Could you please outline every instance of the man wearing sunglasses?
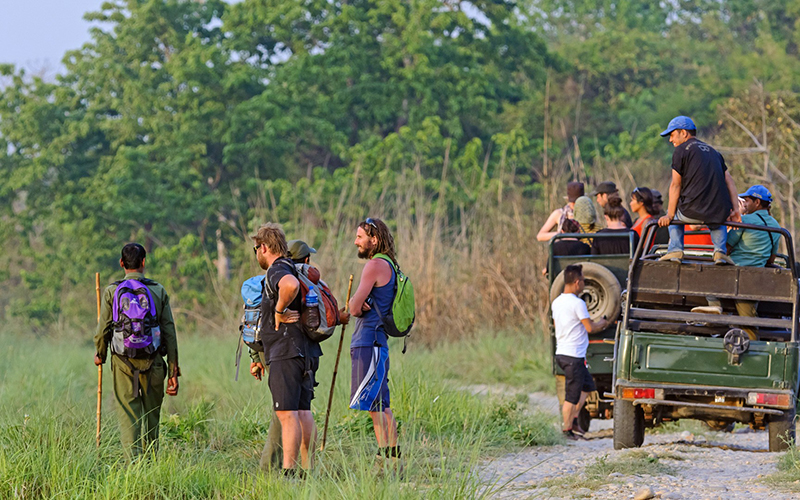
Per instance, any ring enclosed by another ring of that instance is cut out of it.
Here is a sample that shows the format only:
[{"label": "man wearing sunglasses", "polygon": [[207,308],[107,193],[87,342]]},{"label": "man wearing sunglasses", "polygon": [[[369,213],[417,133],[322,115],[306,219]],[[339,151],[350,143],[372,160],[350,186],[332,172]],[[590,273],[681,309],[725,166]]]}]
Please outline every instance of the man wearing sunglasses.
[{"label": "man wearing sunglasses", "polygon": [[387,255],[396,265],[394,240],[385,223],[378,218],[368,218],[358,226],[355,242],[359,258],[368,259],[360,277],[358,287],[350,301],[350,313],[357,318],[351,344],[352,375],[351,380],[351,408],[370,412],[378,446],[377,459],[380,463],[385,458],[397,464],[401,453],[397,441],[397,423],[391,410],[388,383],[389,359],[387,336],[380,318],[376,310],[380,310],[383,316],[388,316],[392,306],[396,276],[393,266],[381,258],[374,258],[379,254]]},{"label": "man wearing sunglasses", "polygon": [[[294,273],[294,263],[287,258],[288,246],[283,232],[278,225],[269,223],[261,226],[252,238],[255,242],[254,251],[260,266],[267,272],[262,303],[261,332],[265,358],[269,366],[268,386],[272,396],[273,408],[280,422],[283,453],[283,473],[287,476],[298,476],[298,453],[304,469],[311,469],[312,455],[310,451],[316,430],[310,406],[314,396],[313,375],[308,363],[310,351],[307,338],[299,322],[301,309],[300,284]],[[265,368],[255,361],[251,365],[251,373],[259,379]]]}]

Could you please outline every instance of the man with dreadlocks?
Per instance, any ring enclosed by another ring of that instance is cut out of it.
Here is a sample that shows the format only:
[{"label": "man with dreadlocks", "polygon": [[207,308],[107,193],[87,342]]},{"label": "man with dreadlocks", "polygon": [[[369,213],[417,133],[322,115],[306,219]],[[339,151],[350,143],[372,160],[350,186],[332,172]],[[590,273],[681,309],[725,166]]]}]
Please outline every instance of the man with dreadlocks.
[{"label": "man with dreadlocks", "polygon": [[389,357],[387,336],[377,310],[387,317],[393,304],[396,273],[386,258],[397,264],[393,238],[386,224],[378,218],[369,218],[359,224],[355,241],[359,258],[368,259],[361,276],[358,287],[350,302],[350,312],[357,319],[351,343],[352,372],[351,377],[351,408],[370,412],[378,446],[377,459],[380,466],[385,458],[396,466],[401,455],[397,440],[397,424],[390,407],[390,398],[388,386]]}]

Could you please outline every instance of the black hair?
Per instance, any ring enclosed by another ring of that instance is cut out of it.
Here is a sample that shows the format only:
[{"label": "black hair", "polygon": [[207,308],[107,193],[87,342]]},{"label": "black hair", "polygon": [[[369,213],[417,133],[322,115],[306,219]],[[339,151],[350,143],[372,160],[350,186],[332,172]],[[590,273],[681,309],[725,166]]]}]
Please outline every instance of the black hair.
[{"label": "black hair", "polygon": [[690,137],[696,137],[696,133],[697,133],[696,129],[688,129],[686,130]]},{"label": "black hair", "polygon": [[137,243],[128,243],[122,248],[121,255],[121,259],[123,266],[126,270],[135,270],[141,268],[146,255],[146,251],[144,247]]},{"label": "black hair", "polygon": [[564,270],[564,280],[565,286],[576,282],[582,275],[582,265],[578,264],[574,264],[572,265],[568,265]]},{"label": "black hair", "polygon": [[565,219],[562,224],[561,233],[578,233],[582,232],[580,224],[576,220],[572,219]]},{"label": "black hair", "polygon": [[622,206],[622,200],[618,193],[608,193],[607,203],[604,209],[604,214],[611,220],[621,220],[624,215],[624,209]]},{"label": "black hair", "polygon": [[766,201],[759,198],[753,196],[748,197],[750,198],[757,202],[760,208],[766,210],[770,213],[771,206],[771,202]]},{"label": "black hair", "polygon": [[659,212],[653,207],[654,198],[650,189],[645,187],[636,187],[632,193],[632,197],[635,197],[639,203],[643,204],[644,207],[647,213],[652,216],[658,215]]}]

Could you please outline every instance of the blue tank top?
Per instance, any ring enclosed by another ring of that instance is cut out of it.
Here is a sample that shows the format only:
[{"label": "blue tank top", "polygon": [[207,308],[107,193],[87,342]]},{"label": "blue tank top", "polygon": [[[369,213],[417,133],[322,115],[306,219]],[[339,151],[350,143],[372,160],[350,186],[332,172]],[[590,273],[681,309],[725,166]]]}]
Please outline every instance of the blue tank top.
[{"label": "blue tank top", "polygon": [[385,333],[383,325],[375,309],[378,308],[384,316],[388,315],[391,311],[392,304],[394,299],[394,286],[396,279],[396,274],[393,266],[390,265],[392,272],[392,276],[386,285],[379,287],[374,287],[369,295],[372,297],[371,309],[361,316],[356,318],[356,323],[351,342],[351,348],[356,347],[373,347],[377,341],[379,346],[388,347],[387,336]]}]

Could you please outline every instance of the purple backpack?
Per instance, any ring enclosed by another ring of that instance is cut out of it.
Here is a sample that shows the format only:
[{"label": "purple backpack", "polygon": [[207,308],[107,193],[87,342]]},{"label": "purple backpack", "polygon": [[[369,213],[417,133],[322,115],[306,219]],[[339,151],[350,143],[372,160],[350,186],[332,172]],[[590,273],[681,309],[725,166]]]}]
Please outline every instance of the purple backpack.
[{"label": "purple backpack", "polygon": [[118,283],[112,299],[112,315],[113,333],[111,345],[112,352],[120,356],[131,358],[150,358],[157,352],[160,346],[160,329],[156,317],[156,309],[149,289],[141,281],[134,279],[128,279]]}]

